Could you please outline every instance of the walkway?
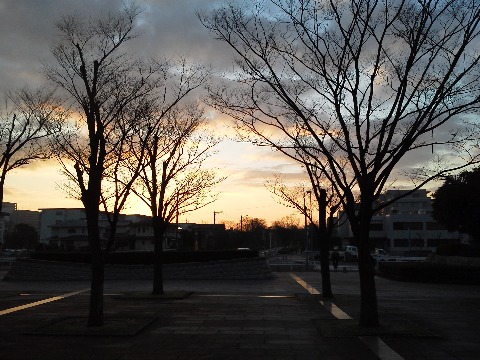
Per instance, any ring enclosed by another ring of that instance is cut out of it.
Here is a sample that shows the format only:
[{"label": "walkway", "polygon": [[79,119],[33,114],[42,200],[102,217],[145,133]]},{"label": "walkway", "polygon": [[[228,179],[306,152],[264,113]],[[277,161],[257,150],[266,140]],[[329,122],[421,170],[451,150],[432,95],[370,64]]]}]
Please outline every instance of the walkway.
[{"label": "walkway", "polygon": [[[383,319],[401,314],[434,329],[441,337],[436,338],[367,336],[325,337],[319,333],[321,323],[357,320],[340,320],[341,317],[358,319],[358,273],[332,273],[333,289],[336,297],[333,303],[323,301],[315,291],[321,290],[319,272],[295,273],[276,273],[276,280],[233,281],[167,281],[164,288],[168,291],[183,290],[192,291],[193,295],[181,300],[120,299],[119,295],[134,291],[148,291],[152,285],[148,282],[119,281],[106,283],[105,310],[106,318],[127,318],[144,317],[155,320],[135,336],[120,337],[110,336],[81,336],[31,335],[35,330],[67,317],[85,317],[88,307],[88,286],[86,282],[0,283],[0,312],[23,306],[20,310],[0,315],[0,355],[2,359],[123,359],[340,359],[371,360],[380,358],[385,360],[434,359],[477,359],[480,352],[480,345],[477,340],[478,325],[476,319],[480,318],[480,287],[401,283],[377,278],[380,309]],[[24,306],[38,302],[35,306]]]}]

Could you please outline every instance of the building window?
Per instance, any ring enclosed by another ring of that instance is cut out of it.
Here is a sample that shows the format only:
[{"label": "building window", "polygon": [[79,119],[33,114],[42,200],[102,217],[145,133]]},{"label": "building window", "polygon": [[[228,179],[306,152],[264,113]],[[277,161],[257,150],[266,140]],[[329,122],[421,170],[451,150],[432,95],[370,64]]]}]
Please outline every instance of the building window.
[{"label": "building window", "polygon": [[426,225],[426,230],[446,230],[446,227],[441,224],[437,222],[427,222]]},{"label": "building window", "polygon": [[59,216],[63,215],[63,211],[56,211],[56,215]]},{"label": "building window", "polygon": [[383,231],[383,223],[371,223],[369,228],[371,232],[372,231]]},{"label": "building window", "polygon": [[394,239],[394,247],[409,247],[409,243],[408,239]]},{"label": "building window", "polygon": [[72,234],[76,233],[76,229],[74,228],[68,228],[67,232],[69,233],[67,234]]},{"label": "building window", "polygon": [[460,243],[460,240],[458,239],[428,239],[427,242],[427,247],[437,247],[443,245],[452,244],[456,244]]},{"label": "building window", "polygon": [[393,222],[393,230],[423,230],[423,223],[421,222]]}]

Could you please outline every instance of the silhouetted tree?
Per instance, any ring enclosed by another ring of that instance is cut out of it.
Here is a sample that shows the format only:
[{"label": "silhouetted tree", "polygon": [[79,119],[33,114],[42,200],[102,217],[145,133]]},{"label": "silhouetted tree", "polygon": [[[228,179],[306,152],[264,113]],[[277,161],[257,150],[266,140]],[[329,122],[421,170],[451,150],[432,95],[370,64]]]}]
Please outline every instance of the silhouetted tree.
[{"label": "silhouetted tree", "polygon": [[188,95],[194,90],[203,85],[209,74],[204,68],[196,66],[188,66],[184,59],[175,67],[181,71],[171,71],[174,76],[168,80],[176,91],[170,94],[166,88],[163,96],[158,99],[150,114],[139,125],[140,138],[137,146],[132,146],[132,153],[137,154],[145,149],[143,161],[140,157],[135,161],[142,161],[142,170],[134,192],[149,208],[152,216],[154,235],[154,251],[155,255],[153,289],[153,294],[163,294],[163,274],[162,267],[163,237],[169,225],[184,214],[199,209],[216,200],[216,194],[212,193],[214,186],[223,181],[223,177],[219,177],[214,170],[204,168],[204,162],[212,155],[214,146],[219,142],[214,136],[210,135],[205,127],[204,109],[195,102],[189,100]]},{"label": "silhouetted tree", "polygon": [[56,141],[58,158],[63,165],[65,174],[76,183],[79,196],[84,206],[87,220],[89,246],[92,260],[92,275],[88,326],[98,326],[103,324],[103,290],[105,249],[100,241],[99,226],[99,209],[102,197],[102,185],[109,159],[118,139],[117,129],[119,120],[141,99],[151,94],[162,80],[158,75],[158,66],[145,63],[133,58],[124,51],[126,43],[136,37],[133,27],[140,10],[133,4],[116,13],[111,13],[93,18],[80,18],[73,16],[66,16],[57,24],[59,35],[51,50],[58,64],[46,67],[47,76],[67,98],[76,117],[72,119],[70,131],[66,131]]},{"label": "silhouetted tree", "polygon": [[[303,1],[273,0],[250,6],[227,5],[216,9],[209,15],[199,15],[202,21],[215,37],[229,45],[236,55],[235,67],[226,77],[235,81],[235,86],[225,85],[211,89],[211,104],[236,119],[244,138],[262,146],[271,146],[303,164],[309,164],[323,173],[339,196],[355,237],[359,243],[359,268],[361,297],[360,326],[375,326],[379,324],[375,283],[369,248],[369,228],[373,214],[380,209],[374,204],[391,179],[392,173],[406,154],[415,154],[433,162],[412,171],[414,190],[448,172],[478,162],[478,125],[461,116],[478,110],[480,82],[478,44],[479,40],[480,4],[477,0],[427,1],[405,0]],[[441,159],[444,153],[449,153],[448,159]]]},{"label": "silhouetted tree", "polygon": [[42,89],[34,91],[24,89],[19,91],[8,94],[5,104],[5,108],[0,111],[0,213],[2,208],[5,181],[8,173],[13,170],[27,165],[35,161],[48,159],[52,154],[48,145],[48,138],[60,130],[66,113],[59,105],[55,105],[56,100],[52,93]]},{"label": "silhouetted tree", "polygon": [[433,212],[432,215],[434,219],[445,226],[450,231],[455,231],[468,234],[473,238],[475,242],[480,243],[480,167],[470,171],[466,171],[459,174],[446,177],[445,181],[438,189],[435,193],[432,203]]},{"label": "silhouetted tree", "polygon": [[32,250],[36,247],[38,240],[38,233],[33,226],[27,224],[19,223],[14,226],[13,230],[8,232],[6,238],[5,244],[4,248],[23,249],[27,249]]},{"label": "silhouetted tree", "polygon": [[[329,262],[329,251],[331,243],[331,237],[334,226],[334,216],[338,209],[340,201],[330,186],[327,188],[331,191],[327,192],[324,186],[329,184],[324,181],[322,173],[306,164],[305,168],[307,172],[310,182],[313,186],[313,190],[307,190],[305,185],[288,186],[278,174],[273,181],[267,183],[267,188],[278,197],[281,203],[289,207],[295,208],[302,214],[316,232],[317,238],[317,247],[320,251],[320,260],[322,283],[322,296],[326,298],[333,298],[331,286]],[[316,209],[318,209],[318,222],[314,222],[314,216],[313,207],[311,201],[306,201],[307,191],[309,197],[312,196],[312,191],[317,204]],[[305,228],[308,226],[305,221]]]}]

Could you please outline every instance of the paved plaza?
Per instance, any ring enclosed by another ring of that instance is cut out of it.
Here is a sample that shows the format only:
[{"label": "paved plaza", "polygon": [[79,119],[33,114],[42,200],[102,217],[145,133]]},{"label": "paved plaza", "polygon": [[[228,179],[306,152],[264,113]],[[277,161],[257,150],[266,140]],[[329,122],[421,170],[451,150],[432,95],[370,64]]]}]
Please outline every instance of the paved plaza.
[{"label": "paved plaza", "polygon": [[[277,272],[272,280],[205,281],[171,280],[165,282],[166,292],[188,291],[191,295],[176,299],[129,298],[126,294],[150,291],[150,281],[123,281],[107,282],[105,288],[105,316],[109,319],[145,319],[145,324],[134,334],[119,336],[115,334],[52,334],[42,330],[63,319],[72,318],[86,319],[89,297],[88,282],[0,282],[0,357],[5,360],[16,359],[104,359],[326,359],[352,359],[419,360],[476,359],[480,358],[480,343],[478,339],[480,312],[480,286],[407,283],[377,278],[377,289],[382,323],[387,323],[392,319],[401,319],[429,329],[425,337],[422,332],[356,335],[347,332],[347,322],[357,321],[359,310],[358,272],[332,272],[332,280],[335,297],[333,303],[321,301],[320,272]],[[322,332],[322,324],[332,324],[337,333],[330,337]],[[343,316],[354,319],[344,321]]]}]

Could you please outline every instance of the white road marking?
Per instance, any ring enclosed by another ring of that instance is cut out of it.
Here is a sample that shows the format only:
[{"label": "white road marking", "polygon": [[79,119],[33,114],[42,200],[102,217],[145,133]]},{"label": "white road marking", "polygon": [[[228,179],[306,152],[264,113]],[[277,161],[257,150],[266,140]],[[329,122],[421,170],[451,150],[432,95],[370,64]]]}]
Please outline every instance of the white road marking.
[{"label": "white road marking", "polygon": [[405,359],[383,342],[379,337],[375,336],[360,336],[359,338],[377,355],[380,360],[405,360]]},{"label": "white road marking", "polygon": [[42,300],[27,304],[7,309],[3,310],[0,311],[0,316],[19,311],[44,304],[56,301],[72,296],[77,295],[90,290],[91,289],[85,289],[81,290],[53,297]]},{"label": "white road marking", "polygon": [[317,295],[317,294],[320,295],[321,293],[313,287],[311,286],[302,279],[294,274],[290,272],[290,276],[300,285],[307,290],[310,294]]},{"label": "white road marking", "polygon": [[[381,360],[405,360],[404,358],[392,349],[386,344],[377,336],[359,336],[359,339],[364,342],[371,351]],[[333,315],[338,319],[342,320],[349,319],[353,319],[349,315],[336,306],[333,302],[329,301],[320,301],[320,305],[321,304]],[[309,293],[314,294],[320,294],[317,290],[304,281],[304,280],[292,273],[289,275],[299,284],[306,289]]]},{"label": "white road marking", "polygon": [[[334,316],[338,319],[344,320],[345,319],[352,319],[351,317],[335,305],[333,302],[329,301],[319,301],[321,305],[322,305]],[[290,276],[299,284],[303,287],[311,294],[321,294],[321,293],[302,279],[296,275],[290,272]]]},{"label": "white road marking", "polygon": [[320,305],[321,303],[332,315],[341,320],[352,319],[348,314],[343,311],[332,302],[330,301],[320,301]]}]

